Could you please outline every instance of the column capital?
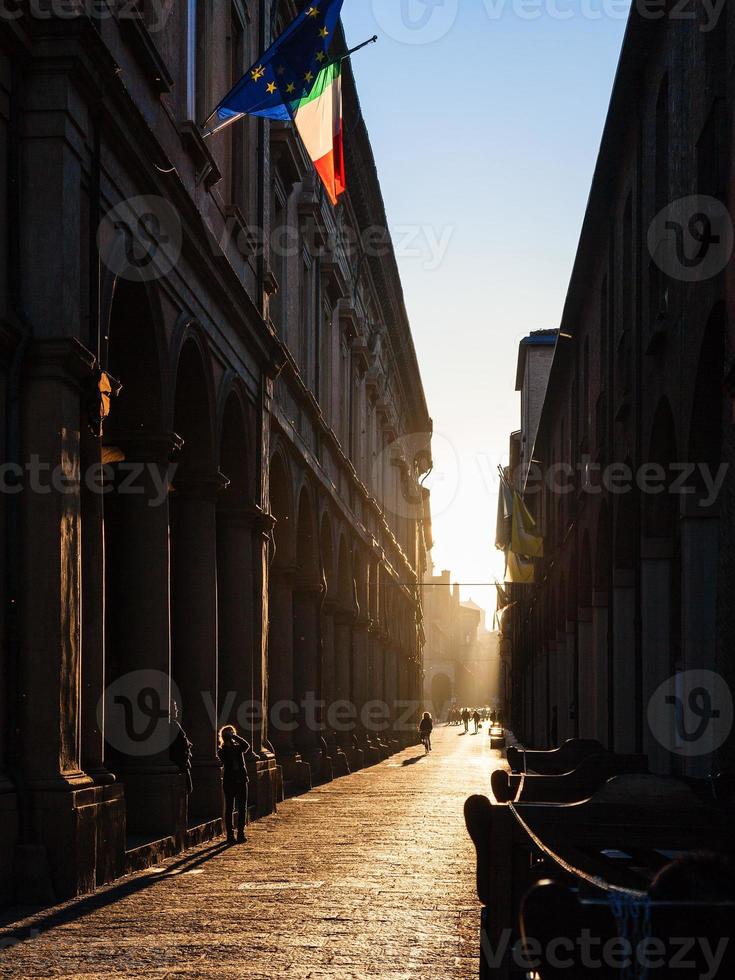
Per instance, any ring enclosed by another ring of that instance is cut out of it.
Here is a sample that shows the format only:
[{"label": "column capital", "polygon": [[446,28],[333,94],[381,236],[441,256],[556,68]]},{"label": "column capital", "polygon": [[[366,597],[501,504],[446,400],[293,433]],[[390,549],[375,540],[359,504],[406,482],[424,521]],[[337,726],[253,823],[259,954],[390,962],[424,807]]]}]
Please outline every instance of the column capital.
[{"label": "column capital", "polygon": [[175,473],[173,477],[173,483],[176,496],[180,498],[208,501],[215,501],[218,494],[229,486],[230,481],[220,471],[207,468],[197,469],[192,468],[179,474]]},{"label": "column capital", "polygon": [[334,615],[335,623],[342,625],[353,626],[357,617],[357,612],[352,608],[347,607],[343,605],[338,605]]},{"label": "column capital", "polygon": [[303,596],[310,596],[316,599],[321,599],[324,595],[324,582],[316,575],[312,573],[306,573],[300,568],[294,578],[293,586],[295,592]]},{"label": "column capital", "polygon": [[218,519],[223,521],[230,526],[246,527],[257,531],[267,538],[275,524],[275,519],[270,515],[257,506],[248,504],[236,505],[223,505],[218,511]]},{"label": "column capital", "polygon": [[111,437],[124,454],[126,460],[132,460],[137,462],[152,463],[167,467],[171,459],[172,454],[183,446],[183,439],[174,432],[160,432],[141,429],[139,430],[118,430]]},{"label": "column capital", "polygon": [[97,363],[95,355],[74,337],[34,339],[30,347],[28,361],[28,372],[31,377],[38,380],[61,381],[76,387],[90,377]]}]

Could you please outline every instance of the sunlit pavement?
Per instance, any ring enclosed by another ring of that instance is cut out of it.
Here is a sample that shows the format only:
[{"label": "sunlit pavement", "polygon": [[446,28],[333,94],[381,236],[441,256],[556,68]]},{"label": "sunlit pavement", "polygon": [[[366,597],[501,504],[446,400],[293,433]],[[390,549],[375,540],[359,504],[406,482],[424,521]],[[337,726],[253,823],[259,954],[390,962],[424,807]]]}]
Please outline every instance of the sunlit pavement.
[{"label": "sunlit pavement", "polygon": [[[499,753],[490,750],[486,726],[478,736],[461,734],[462,729],[441,727],[434,732],[434,753],[424,759],[422,746],[410,749],[377,766],[347,777],[279,806],[279,813],[249,826],[247,844],[228,848],[209,845],[147,872],[132,876],[88,898],[4,927],[0,933],[0,977],[84,977],[301,978],[467,979],[477,976],[479,908],[474,890],[474,851],[464,829],[462,809],[467,794],[489,791],[490,770],[500,763]],[[33,937],[8,946],[33,928]]]}]

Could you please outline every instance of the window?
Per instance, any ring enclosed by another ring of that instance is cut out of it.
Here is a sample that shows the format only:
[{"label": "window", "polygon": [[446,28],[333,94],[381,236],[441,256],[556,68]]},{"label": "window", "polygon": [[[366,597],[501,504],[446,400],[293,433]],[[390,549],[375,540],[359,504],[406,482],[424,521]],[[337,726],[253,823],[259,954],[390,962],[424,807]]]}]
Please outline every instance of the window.
[{"label": "window", "polygon": [[314,358],[313,354],[314,336],[314,269],[311,257],[304,247],[302,254],[300,281],[300,305],[298,351],[298,359],[303,379],[306,385],[313,390],[314,384]]},{"label": "window", "polygon": [[206,119],[213,107],[209,102],[207,57],[209,34],[209,10],[206,0],[188,0],[186,34],[187,40],[186,110],[188,119],[201,123]]},{"label": "window", "polygon": [[196,102],[197,80],[196,76],[197,58],[197,0],[187,0],[187,13],[186,36],[187,40],[186,61],[186,114],[189,119],[194,119],[196,115]]},{"label": "window", "polygon": [[332,321],[333,315],[329,303],[325,301],[322,307],[322,320],[320,338],[319,370],[320,392],[320,401],[322,412],[331,425],[332,415],[331,395],[332,387]]},{"label": "window", "polygon": [[285,322],[286,306],[284,299],[287,283],[287,217],[285,193],[277,180],[274,184],[272,203],[272,217],[270,241],[270,267],[277,281],[277,291],[271,296],[269,305],[270,317],[277,332],[281,338],[285,341]]}]

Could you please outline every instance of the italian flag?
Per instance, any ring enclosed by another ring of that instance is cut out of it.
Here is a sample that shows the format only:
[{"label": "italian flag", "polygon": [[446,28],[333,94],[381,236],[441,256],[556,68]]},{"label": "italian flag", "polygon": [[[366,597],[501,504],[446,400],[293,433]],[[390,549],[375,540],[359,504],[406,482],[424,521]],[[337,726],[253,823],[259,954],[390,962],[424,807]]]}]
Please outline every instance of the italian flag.
[{"label": "italian flag", "polygon": [[342,106],[341,62],[334,62],[325,67],[318,75],[311,91],[293,106],[294,120],[298,131],[333,204],[336,205],[340,196],[346,189],[343,135]]}]

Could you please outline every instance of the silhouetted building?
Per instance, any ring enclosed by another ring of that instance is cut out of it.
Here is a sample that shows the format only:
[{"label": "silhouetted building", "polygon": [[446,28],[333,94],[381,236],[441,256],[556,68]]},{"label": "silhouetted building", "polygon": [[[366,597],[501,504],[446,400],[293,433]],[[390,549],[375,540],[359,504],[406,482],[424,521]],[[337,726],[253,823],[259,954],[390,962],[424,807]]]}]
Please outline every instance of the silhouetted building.
[{"label": "silhouetted building", "polygon": [[[10,679],[0,695],[0,900],[41,897],[49,882],[57,899],[82,892],[219,831],[221,807],[216,725],[235,720],[253,744],[248,764],[254,813],[272,812],[283,784],[303,788],[383,757],[408,735],[396,729],[396,700],[420,699],[422,648],[421,584],[430,537],[429,502],[417,479],[431,467],[430,424],[389,236],[378,179],[349,64],[344,69],[348,193],[336,210],[330,204],[292,127],[249,118],[205,142],[196,126],[267,45],[272,30],[296,15],[294,3],[238,0],[220,5],[186,0],[172,4],[92,5],[97,16],[47,17],[26,13],[0,19],[0,385],[7,424],[0,436],[6,492],[0,496],[1,672]],[[171,701],[180,701],[182,727],[193,745],[191,796],[186,794],[185,752],[172,751]],[[378,731],[366,724],[362,708],[375,699],[388,704]],[[353,707],[348,725],[328,714],[335,700]]]},{"label": "silhouetted building", "polygon": [[735,40],[733,9],[726,4],[712,23],[698,6],[695,20],[663,15],[653,19],[633,5],[533,450],[534,465],[523,483],[526,501],[544,537],[545,557],[536,561],[535,584],[510,586],[513,604],[502,628],[512,645],[513,725],[529,743],[546,746],[553,707],[558,707],[560,741],[571,736],[595,737],[618,752],[646,751],[653,771],[700,775],[732,765],[734,748],[729,701],[735,675],[733,602],[734,516],[732,330],[733,76]]}]

